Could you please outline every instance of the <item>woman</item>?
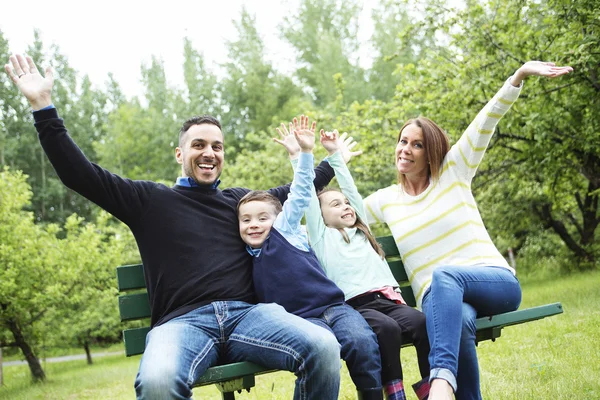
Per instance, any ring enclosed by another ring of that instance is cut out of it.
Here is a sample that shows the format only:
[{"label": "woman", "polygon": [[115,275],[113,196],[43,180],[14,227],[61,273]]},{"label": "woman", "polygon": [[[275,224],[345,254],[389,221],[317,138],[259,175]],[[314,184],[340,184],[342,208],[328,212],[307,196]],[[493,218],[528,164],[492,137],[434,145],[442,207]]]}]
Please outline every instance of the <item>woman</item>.
[{"label": "woman", "polygon": [[443,130],[431,120],[421,117],[407,121],[400,131],[395,152],[399,183],[378,191],[365,199],[369,223],[384,221],[390,228],[402,257],[418,304],[425,312],[430,343],[430,400],[451,399],[454,392],[457,399],[481,399],[477,357],[475,347],[475,319],[479,316],[491,315],[516,310],[521,302],[521,290],[514,271],[493,244],[484,226],[471,191],[471,182],[499,119],[506,113],[518,96],[525,78],[532,75],[551,77],[561,76],[572,71],[571,67],[557,67],[552,63],[529,61],[519,68],[469,126],[457,143],[450,148],[448,139]]}]

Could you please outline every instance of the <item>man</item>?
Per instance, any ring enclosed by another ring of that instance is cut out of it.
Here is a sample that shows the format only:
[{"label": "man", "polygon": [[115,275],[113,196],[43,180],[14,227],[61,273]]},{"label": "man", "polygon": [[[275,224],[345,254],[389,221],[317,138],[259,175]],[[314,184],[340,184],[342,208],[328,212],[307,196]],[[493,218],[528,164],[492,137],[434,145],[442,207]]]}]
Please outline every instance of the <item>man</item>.
[{"label": "man", "polygon": [[[251,260],[238,233],[237,202],[250,190],[241,188],[217,189],[224,160],[224,141],[219,122],[211,117],[192,118],[183,125],[176,153],[177,162],[182,165],[182,176],[172,188],[149,181],[132,181],[115,175],[88,160],[72,140],[52,103],[53,72],[49,67],[43,78],[31,58],[18,55],[9,57],[11,65],[4,65],[8,75],[31,104],[40,142],[50,161],[64,184],[108,211],[131,229],[140,250],[152,312],[151,327],[135,384],[138,399],[191,398],[193,382],[221,357],[231,362],[250,361],[269,367],[292,371],[297,375],[294,399],[337,399],[339,388],[340,348],[335,338],[329,331],[288,313],[276,304],[254,304]],[[322,188],[333,176],[333,171],[326,164],[316,167],[315,185]],[[284,202],[290,189],[287,184],[268,191]]]}]

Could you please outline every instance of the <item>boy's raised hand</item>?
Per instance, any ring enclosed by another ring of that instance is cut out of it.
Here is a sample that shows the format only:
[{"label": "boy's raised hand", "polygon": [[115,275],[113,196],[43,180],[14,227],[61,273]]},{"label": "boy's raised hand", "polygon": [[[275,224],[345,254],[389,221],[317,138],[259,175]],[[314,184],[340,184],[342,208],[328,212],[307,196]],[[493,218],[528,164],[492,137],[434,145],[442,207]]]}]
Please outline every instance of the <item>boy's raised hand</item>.
[{"label": "boy's raised hand", "polygon": [[312,152],[315,145],[315,136],[316,122],[309,123],[309,117],[301,114],[299,122],[297,118],[293,118],[293,126],[294,124],[293,132],[302,152]]},{"label": "boy's raised hand", "polygon": [[289,124],[289,131],[286,127],[284,123],[281,124],[281,128],[275,128],[279,134],[281,139],[273,138],[274,141],[282,145],[288,152],[289,156],[291,160],[298,158],[301,148],[293,132],[294,128],[292,121]]}]

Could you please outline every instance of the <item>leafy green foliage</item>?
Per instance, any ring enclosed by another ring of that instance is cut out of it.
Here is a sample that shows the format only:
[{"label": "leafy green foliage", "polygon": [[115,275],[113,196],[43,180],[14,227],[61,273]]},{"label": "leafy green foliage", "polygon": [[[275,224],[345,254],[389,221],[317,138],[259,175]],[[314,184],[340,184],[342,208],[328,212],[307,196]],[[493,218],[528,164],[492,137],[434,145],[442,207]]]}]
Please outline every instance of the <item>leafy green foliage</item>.
[{"label": "leafy green foliage", "polygon": [[315,99],[315,104],[320,107],[324,107],[335,101],[337,96],[335,78],[335,74],[341,74],[346,82],[344,96],[345,104],[366,99],[369,95],[364,70],[359,66],[355,56],[358,45],[357,35],[360,6],[357,0],[346,1],[334,0],[303,0],[300,5],[299,10],[287,17],[281,28],[284,38],[296,49],[299,66],[296,72],[301,81],[309,87]]},{"label": "leafy green foliage", "polygon": [[290,78],[277,71],[270,62],[265,59],[265,51],[263,41],[257,29],[255,18],[243,8],[239,21],[234,21],[238,34],[238,39],[227,43],[229,61],[223,66],[225,70],[225,77],[219,84],[219,91],[223,102],[221,111],[223,130],[226,134],[228,148],[237,151],[242,148],[251,148],[253,142],[245,137],[250,133],[266,132],[282,118],[286,120],[290,119],[297,110],[299,99],[303,96],[301,91]]},{"label": "leafy green foliage", "polygon": [[[540,230],[549,229],[565,247],[545,246],[543,256],[574,257],[574,262],[562,262],[565,268],[579,269],[597,266],[600,249],[598,226],[600,222],[599,200],[600,192],[600,140],[597,117],[600,104],[598,80],[599,54],[590,49],[600,47],[600,37],[595,23],[600,15],[598,9],[590,1],[575,5],[568,2],[535,3],[515,0],[501,3],[496,1],[470,2],[461,10],[449,9],[445,2],[429,1],[422,11],[423,18],[409,25],[401,35],[435,37],[447,46],[424,50],[418,63],[399,64],[395,73],[403,78],[393,99],[387,102],[366,102],[362,105],[353,105],[337,116],[338,129],[350,131],[359,138],[367,153],[358,163],[369,166],[364,175],[358,166],[354,174],[361,190],[369,192],[389,184],[392,176],[380,173],[387,171],[395,142],[387,130],[397,130],[406,119],[422,114],[439,123],[455,142],[479,110],[521,63],[530,59],[540,59],[573,66],[575,73],[557,80],[530,78],[525,84],[521,98],[500,124],[473,184],[487,227],[499,243],[519,250],[527,239],[540,235]],[[374,131],[390,139],[372,138]]]},{"label": "leafy green foliage", "polygon": [[38,376],[35,369],[41,369],[34,354],[42,342],[54,344],[106,337],[115,338],[118,316],[114,297],[116,289],[114,266],[125,257],[130,257],[135,248],[130,235],[121,228],[110,227],[108,214],[101,214],[96,224],[83,224],[83,220],[75,215],[69,217],[62,228],[55,224],[43,226],[35,224],[32,213],[23,210],[32,197],[31,189],[26,182],[26,176],[19,172],[11,172],[6,169],[0,173],[0,279],[0,331],[9,331],[16,346],[20,347],[30,364],[34,378],[43,380],[43,374]]}]

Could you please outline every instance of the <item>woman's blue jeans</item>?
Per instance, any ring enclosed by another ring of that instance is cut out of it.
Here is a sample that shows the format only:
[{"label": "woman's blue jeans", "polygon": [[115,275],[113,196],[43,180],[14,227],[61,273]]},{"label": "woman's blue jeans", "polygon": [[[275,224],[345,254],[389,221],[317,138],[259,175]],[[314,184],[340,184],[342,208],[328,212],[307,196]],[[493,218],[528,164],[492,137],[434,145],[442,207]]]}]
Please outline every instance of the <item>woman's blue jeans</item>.
[{"label": "woman's blue jeans", "polygon": [[475,322],[476,318],[516,310],[521,303],[521,289],[517,279],[510,270],[500,267],[480,267],[444,266],[436,269],[433,273],[431,285],[424,296],[422,307],[426,317],[426,324],[431,347],[429,358],[431,369],[430,380],[441,378],[447,380],[453,388],[457,400],[472,399],[481,399],[479,373],[475,342],[476,327]]},{"label": "woman's blue jeans", "polygon": [[182,315],[152,329],[147,336],[145,349],[135,383],[137,399],[189,399],[192,395],[191,386],[208,368],[217,364],[218,360],[222,359],[228,362],[249,361],[271,368],[292,371],[297,375],[294,399],[337,399],[340,379],[340,346],[332,333],[306,320],[288,313],[281,306],[274,304],[253,305],[235,301],[217,301]]}]

